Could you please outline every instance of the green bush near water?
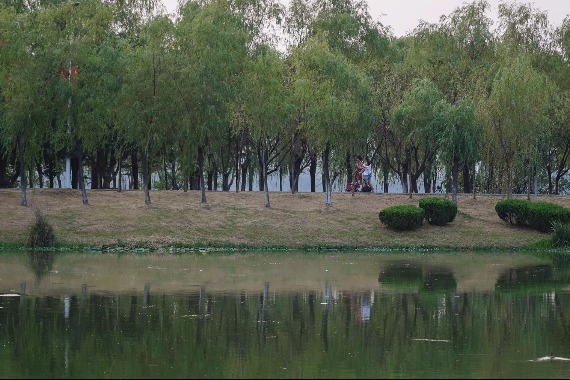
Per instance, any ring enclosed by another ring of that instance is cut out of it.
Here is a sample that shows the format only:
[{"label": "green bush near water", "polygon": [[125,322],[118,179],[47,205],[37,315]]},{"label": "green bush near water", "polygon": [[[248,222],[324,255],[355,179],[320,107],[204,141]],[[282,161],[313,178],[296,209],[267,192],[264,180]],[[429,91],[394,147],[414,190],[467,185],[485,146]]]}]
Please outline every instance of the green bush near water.
[{"label": "green bush near water", "polygon": [[421,227],[425,216],[425,211],[421,208],[411,205],[397,205],[395,206],[388,207],[379,212],[379,217],[380,221],[387,226],[396,230],[412,230]]},{"label": "green bush near water", "polygon": [[566,223],[570,222],[570,211],[564,207],[557,204],[541,201],[535,201],[533,202],[529,202],[528,211],[529,214],[527,223],[534,229],[544,232],[553,232],[553,223]]},{"label": "green bush near water", "polygon": [[499,218],[511,224],[516,225],[524,225],[528,217],[528,205],[530,202],[526,200],[512,199],[506,199],[498,202],[495,206],[495,210],[498,214]]},{"label": "green bush near water", "polygon": [[505,199],[496,204],[495,209],[499,217],[511,224],[522,225],[527,225],[536,230],[543,232],[552,232],[554,223],[566,223],[570,222],[570,211],[564,207],[550,202],[540,201],[534,201],[510,199]]},{"label": "green bush near water", "polygon": [[53,247],[56,242],[54,230],[51,224],[47,220],[46,218],[40,211],[36,212],[36,217],[35,222],[31,225],[27,245],[31,248],[40,248]]},{"label": "green bush near water", "polygon": [[425,218],[430,224],[435,225],[442,226],[453,221],[457,214],[457,205],[448,199],[439,197],[426,197],[419,200],[419,207],[425,211]]}]

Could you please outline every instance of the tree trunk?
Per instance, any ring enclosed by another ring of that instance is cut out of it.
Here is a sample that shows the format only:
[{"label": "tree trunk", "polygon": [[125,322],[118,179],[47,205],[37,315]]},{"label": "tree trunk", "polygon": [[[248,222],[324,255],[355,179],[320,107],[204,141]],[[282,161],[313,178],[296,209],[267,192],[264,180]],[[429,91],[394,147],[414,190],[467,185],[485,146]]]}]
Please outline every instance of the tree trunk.
[{"label": "tree trunk", "polygon": [[389,191],[389,165],[386,163],[384,163],[383,166],[383,189],[384,193],[388,193]]},{"label": "tree trunk", "polygon": [[257,154],[258,162],[260,170],[259,178],[258,183],[259,181],[259,191],[264,191],[265,189],[265,182],[264,177],[266,173],[267,172],[263,169],[264,165],[264,147],[259,146],[262,144],[258,144],[257,150]]},{"label": "tree trunk", "polygon": [[171,170],[172,186],[172,190],[179,190],[179,186],[177,182],[176,175],[176,163],[174,159],[173,159],[171,163]]},{"label": "tree trunk", "polygon": [[471,193],[472,185],[472,181],[470,171],[468,164],[464,164],[463,167],[463,192],[467,194]]},{"label": "tree trunk", "polygon": [[26,188],[27,183],[24,158],[25,156],[24,152],[23,133],[21,129],[17,132],[17,140],[19,156],[20,181],[21,197],[21,205],[27,207],[27,203]]},{"label": "tree trunk", "polygon": [[148,173],[147,152],[147,148],[145,147],[142,152],[141,155],[141,160],[143,172],[142,174],[143,178],[142,180],[143,182],[143,188],[145,200],[145,204],[150,205],[151,201],[149,192],[148,179]]},{"label": "tree trunk", "polygon": [[409,180],[409,173],[406,167],[404,167],[401,174],[400,178],[402,190],[403,193],[406,194],[409,192],[409,188],[412,188],[408,186]]},{"label": "tree trunk", "polygon": [[91,188],[94,189],[98,189],[99,187],[99,172],[97,163],[99,160],[99,151],[101,150],[98,150],[94,160],[92,160],[91,167]]},{"label": "tree trunk", "polygon": [[325,195],[326,193],[325,199],[326,207],[328,208],[332,206],[332,195],[330,179],[329,166],[330,146],[329,148],[328,144],[323,153],[323,177],[325,189]]},{"label": "tree trunk", "polygon": [[527,192],[527,200],[531,200],[532,186],[532,174],[533,170],[532,169],[532,165],[529,164],[528,166],[528,170],[527,187],[528,187]]},{"label": "tree trunk", "polygon": [[118,181],[117,190],[118,192],[122,192],[122,163],[123,159],[122,155],[122,151],[120,151],[119,154],[119,158],[117,171]]},{"label": "tree trunk", "polygon": [[30,167],[28,170],[28,186],[31,190],[34,186],[33,175],[33,171]]},{"label": "tree trunk", "polygon": [[410,170],[408,173],[408,179],[409,177],[408,183],[409,181],[408,189],[409,199],[412,199],[412,192],[413,194],[412,188],[412,184],[411,186],[412,180],[412,174]]},{"label": "tree trunk", "polygon": [[270,204],[268,187],[267,178],[267,167],[268,153],[267,144],[266,141],[263,145],[263,150],[262,167],[264,182],[263,181],[264,189],[265,207],[270,209]]},{"label": "tree trunk", "polygon": [[218,166],[217,161],[213,160],[212,160],[209,162],[213,162],[212,168],[213,174],[212,185],[212,189],[210,190],[217,191],[218,189]]},{"label": "tree trunk", "polygon": [[457,205],[457,196],[459,180],[458,176],[459,174],[459,162],[456,158],[453,160],[451,174],[452,179],[451,180],[452,184],[451,186],[452,198],[452,202]]},{"label": "tree trunk", "polygon": [[317,163],[317,159],[315,154],[311,154],[310,161],[309,171],[310,175],[310,180],[311,192],[316,192],[316,179]]},{"label": "tree trunk", "polygon": [[82,196],[82,200],[83,204],[88,204],[88,200],[86,191],[85,187],[85,183],[83,169],[83,153],[82,144],[80,140],[76,140],[76,147],[78,155],[78,185],[81,190]]},{"label": "tree trunk", "polygon": [[204,150],[202,146],[201,145],[198,149],[198,153],[199,175],[200,182],[201,196],[201,203],[206,203],[206,192],[204,178]]},{"label": "tree trunk", "polygon": [[553,174],[550,165],[547,165],[546,167],[548,182],[548,194],[551,195],[553,194],[553,185],[552,176]]},{"label": "tree trunk", "polygon": [[199,190],[201,189],[200,184],[200,169],[199,167],[195,169],[194,173],[191,174],[190,179],[190,190]]},{"label": "tree trunk", "polygon": [[476,199],[476,173],[476,164],[473,164],[473,171],[472,169],[473,175],[472,187],[473,191],[473,199]]},{"label": "tree trunk", "polygon": [[248,191],[252,192],[253,190],[254,174],[253,169],[252,171],[250,166],[249,170],[248,179]]},{"label": "tree trunk", "polygon": [[44,187],[44,182],[43,178],[44,174],[42,165],[38,163],[37,165],[36,163],[36,169],[38,176],[38,181],[39,187],[40,189]]},{"label": "tree trunk", "polygon": [[240,155],[241,148],[241,144],[243,133],[242,133],[236,143],[236,149],[235,164],[236,180],[236,184],[235,191],[237,194],[240,190],[241,174],[240,165],[241,167],[241,153]]},{"label": "tree trunk", "polygon": [[207,189],[210,191],[212,191],[214,187],[213,185],[214,183],[214,170],[212,169],[207,171]]},{"label": "tree trunk", "polygon": [[290,180],[291,186],[291,190],[293,194],[299,191],[299,180],[301,172],[301,166],[303,161],[303,157],[300,156],[296,156],[292,161],[292,167]]},{"label": "tree trunk", "polygon": [[241,175],[241,185],[240,189],[242,192],[246,190],[247,176],[248,171],[250,163],[250,159],[248,155],[245,159],[240,165]]},{"label": "tree trunk", "polygon": [[162,187],[164,190],[168,190],[168,180],[167,167],[167,163],[166,158],[167,157],[163,156],[163,165],[164,177],[162,183]]},{"label": "tree trunk", "polygon": [[131,154],[131,174],[133,182],[132,188],[135,190],[139,190],[139,168],[138,163],[137,152],[134,148]]},{"label": "tree trunk", "polygon": [[508,162],[507,165],[507,198],[510,199],[511,199],[513,194],[512,191],[512,186],[513,180],[512,175],[512,171],[510,162]]}]

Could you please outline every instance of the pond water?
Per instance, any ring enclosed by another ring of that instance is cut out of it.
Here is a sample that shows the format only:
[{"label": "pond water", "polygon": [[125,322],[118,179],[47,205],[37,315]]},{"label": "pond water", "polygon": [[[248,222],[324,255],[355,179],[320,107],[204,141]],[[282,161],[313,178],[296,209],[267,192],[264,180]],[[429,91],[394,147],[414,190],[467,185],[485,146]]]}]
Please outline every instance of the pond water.
[{"label": "pond water", "polygon": [[[544,256],[507,253],[312,253],[152,254],[42,253],[0,253],[0,378],[550,378],[570,378],[570,331],[570,264]],[[557,359],[539,360],[553,354]]]}]

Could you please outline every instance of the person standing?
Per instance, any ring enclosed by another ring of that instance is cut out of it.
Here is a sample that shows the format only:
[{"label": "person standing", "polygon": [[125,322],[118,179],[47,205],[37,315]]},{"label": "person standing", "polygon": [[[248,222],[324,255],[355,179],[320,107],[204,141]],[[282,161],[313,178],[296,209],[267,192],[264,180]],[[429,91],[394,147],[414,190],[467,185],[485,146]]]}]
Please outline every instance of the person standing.
[{"label": "person standing", "polygon": [[365,164],[363,166],[363,172],[362,176],[363,180],[363,188],[366,186],[370,188],[370,192],[372,188],[371,183],[371,177],[372,173],[371,166],[371,162],[369,158],[367,156]]}]

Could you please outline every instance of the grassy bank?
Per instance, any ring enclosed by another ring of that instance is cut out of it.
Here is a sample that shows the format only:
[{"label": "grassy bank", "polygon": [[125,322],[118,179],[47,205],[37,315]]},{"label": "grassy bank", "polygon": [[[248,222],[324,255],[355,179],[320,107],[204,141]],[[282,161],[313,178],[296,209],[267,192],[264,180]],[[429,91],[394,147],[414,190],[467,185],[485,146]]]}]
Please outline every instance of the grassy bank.
[{"label": "grassy bank", "polygon": [[[202,204],[199,191],[151,191],[152,205],[145,205],[142,191],[88,190],[89,205],[83,205],[80,191],[67,189],[40,189],[28,190],[28,207],[20,207],[20,194],[18,189],[0,190],[0,241],[3,247],[16,248],[24,246],[36,211],[42,212],[53,226],[58,240],[64,247],[121,251],[127,249],[185,251],[205,249],[234,250],[258,249],[277,250],[293,249],[308,250],[347,249],[372,250],[409,249],[444,250],[479,250],[530,249],[551,236],[528,228],[509,225],[498,218],[494,206],[503,197],[483,195],[460,195],[458,199],[458,215],[452,223],[443,227],[430,225],[426,222],[417,231],[401,232],[391,230],[379,222],[378,213],[385,207],[400,204],[417,204],[422,194],[414,194],[412,198],[404,194],[333,193],[331,208],[326,207],[324,193],[296,193],[271,192],[270,197],[271,208],[264,208],[263,192],[207,192],[207,202]],[[540,200],[554,202],[570,209],[570,196],[540,196]]]}]

